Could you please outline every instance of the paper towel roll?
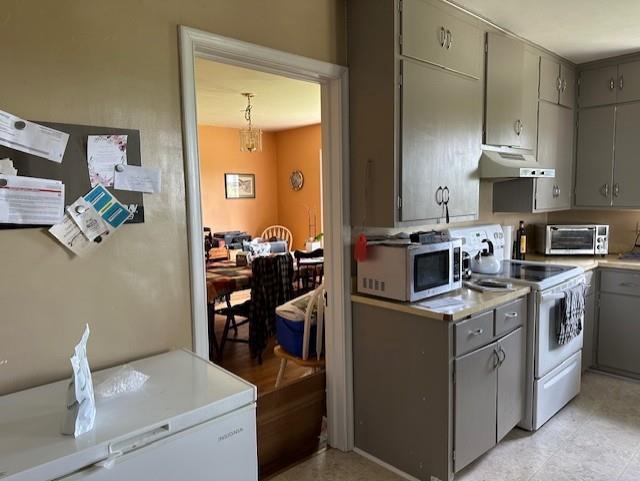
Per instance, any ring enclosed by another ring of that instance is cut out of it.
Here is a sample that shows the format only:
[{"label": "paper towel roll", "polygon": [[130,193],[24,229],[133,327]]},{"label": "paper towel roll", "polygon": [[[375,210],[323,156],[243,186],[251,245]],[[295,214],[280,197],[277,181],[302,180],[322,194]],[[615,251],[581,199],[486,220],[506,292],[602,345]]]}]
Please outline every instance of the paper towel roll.
[{"label": "paper towel roll", "polygon": [[504,241],[504,260],[512,260],[513,244],[513,226],[509,225],[503,225]]}]

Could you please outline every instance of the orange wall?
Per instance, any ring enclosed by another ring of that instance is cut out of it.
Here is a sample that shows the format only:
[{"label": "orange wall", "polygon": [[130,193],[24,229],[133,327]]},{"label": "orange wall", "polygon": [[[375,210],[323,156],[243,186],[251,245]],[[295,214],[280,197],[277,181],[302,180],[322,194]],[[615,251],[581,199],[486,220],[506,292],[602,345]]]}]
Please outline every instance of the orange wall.
[{"label": "orange wall", "polygon": [[[320,166],[321,126],[319,124],[310,126],[276,132],[276,144],[278,171],[278,213],[279,223],[291,229],[294,240],[294,248],[301,249],[309,236],[309,224],[308,209],[316,218],[316,234],[322,232],[321,221],[321,175]],[[302,189],[294,192],[289,183],[289,176],[295,170],[300,170],[304,177],[304,184]]]},{"label": "orange wall", "polygon": [[[263,132],[263,151],[259,153],[243,153],[239,151],[238,129],[199,125],[199,137],[201,188],[204,225],[211,227],[214,232],[226,230],[242,230],[258,237],[267,225],[282,224],[293,232],[294,248],[302,249],[309,234],[309,225],[308,209],[316,216],[316,234],[321,232],[320,168],[321,129],[319,124],[272,133]],[[256,199],[225,199],[224,188],[224,172],[231,173],[254,173],[256,177]],[[289,183],[289,176],[295,170],[303,171],[304,187],[299,191],[293,191]]]},{"label": "orange wall", "polygon": [[[232,230],[241,230],[258,237],[266,227],[278,223],[278,201],[276,185],[277,181],[276,144],[276,134],[263,132],[263,152],[249,153],[241,152],[239,146],[239,134],[237,129],[199,125],[199,139],[200,167],[203,222],[204,226],[211,227],[213,232]],[[255,173],[256,191],[256,199],[225,199],[224,173]]]}]

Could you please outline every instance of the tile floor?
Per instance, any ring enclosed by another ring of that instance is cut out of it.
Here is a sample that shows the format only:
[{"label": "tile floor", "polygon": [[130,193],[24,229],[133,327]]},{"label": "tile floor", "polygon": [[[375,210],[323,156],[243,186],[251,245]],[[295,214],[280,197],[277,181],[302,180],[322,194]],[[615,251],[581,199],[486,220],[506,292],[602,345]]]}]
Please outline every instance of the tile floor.
[{"label": "tile floor", "polygon": [[[537,432],[533,434],[519,429],[513,430],[498,446],[469,466],[455,477],[457,481],[640,481],[640,384],[594,373],[586,373],[583,378],[582,393]],[[400,477],[353,453],[344,453],[334,450],[327,450],[275,477],[272,481],[401,481]]]}]

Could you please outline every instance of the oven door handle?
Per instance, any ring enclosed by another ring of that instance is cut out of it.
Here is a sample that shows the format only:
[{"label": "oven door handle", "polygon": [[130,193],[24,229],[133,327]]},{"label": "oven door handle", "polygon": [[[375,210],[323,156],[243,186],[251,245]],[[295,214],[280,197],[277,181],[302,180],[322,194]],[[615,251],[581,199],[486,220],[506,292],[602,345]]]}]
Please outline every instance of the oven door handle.
[{"label": "oven door handle", "polygon": [[565,298],[565,297],[564,293],[549,293],[541,295],[541,301],[552,300],[560,300]]}]

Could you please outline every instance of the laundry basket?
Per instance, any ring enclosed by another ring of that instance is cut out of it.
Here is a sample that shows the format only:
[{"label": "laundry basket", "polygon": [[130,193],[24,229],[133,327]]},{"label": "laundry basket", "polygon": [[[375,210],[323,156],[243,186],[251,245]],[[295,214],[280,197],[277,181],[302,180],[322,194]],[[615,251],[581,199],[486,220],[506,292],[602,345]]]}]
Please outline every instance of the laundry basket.
[{"label": "laundry basket", "polygon": [[[320,332],[322,332],[323,310],[324,305],[322,298],[325,288],[321,286],[315,290],[298,297],[276,308],[276,335],[279,345],[291,355],[305,359],[318,356],[318,349],[321,355],[324,347],[321,339],[319,344],[317,339],[318,325],[318,305],[321,304],[320,315]],[[305,320],[309,316],[309,330],[308,353],[304,352],[305,341],[304,336]]]}]

